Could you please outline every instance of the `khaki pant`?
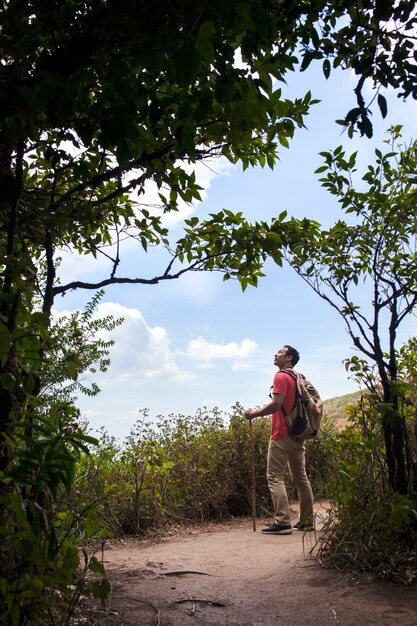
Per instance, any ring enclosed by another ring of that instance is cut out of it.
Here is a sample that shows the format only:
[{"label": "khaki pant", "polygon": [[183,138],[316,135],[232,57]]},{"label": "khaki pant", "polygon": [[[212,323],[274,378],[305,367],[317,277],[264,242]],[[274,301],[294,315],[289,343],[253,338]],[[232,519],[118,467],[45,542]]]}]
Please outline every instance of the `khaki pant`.
[{"label": "khaki pant", "polygon": [[284,478],[288,463],[292,476],[293,482],[297,490],[300,503],[300,521],[304,523],[311,523],[313,519],[313,495],[310,483],[305,470],[305,450],[304,443],[289,438],[284,440],[270,440],[268,452],[267,469],[267,479],[272,498],[274,509],[274,523],[281,525],[291,525],[291,519],[288,498]]}]

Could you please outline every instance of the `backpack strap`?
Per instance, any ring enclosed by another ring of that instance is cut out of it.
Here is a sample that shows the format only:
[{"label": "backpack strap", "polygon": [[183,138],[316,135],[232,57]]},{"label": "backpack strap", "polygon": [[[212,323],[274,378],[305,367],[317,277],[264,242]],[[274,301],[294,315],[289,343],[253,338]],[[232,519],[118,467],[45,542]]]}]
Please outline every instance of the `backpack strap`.
[{"label": "backpack strap", "polygon": [[284,369],[279,371],[281,372],[289,375],[296,381],[302,376],[300,375],[299,375],[292,369]]},{"label": "backpack strap", "polygon": [[302,374],[298,372],[296,372],[292,369],[282,369],[284,370],[280,370],[280,372],[286,373],[290,375],[294,380],[302,379],[305,380],[305,376]]},{"label": "backpack strap", "polygon": [[[294,409],[297,404],[298,394],[297,380],[301,377],[304,377],[300,374],[299,376],[293,369],[284,369],[279,371],[279,373],[283,373],[287,374],[294,380],[296,384],[295,389],[295,400]],[[281,409],[286,418],[288,414],[283,405],[282,404]]]}]

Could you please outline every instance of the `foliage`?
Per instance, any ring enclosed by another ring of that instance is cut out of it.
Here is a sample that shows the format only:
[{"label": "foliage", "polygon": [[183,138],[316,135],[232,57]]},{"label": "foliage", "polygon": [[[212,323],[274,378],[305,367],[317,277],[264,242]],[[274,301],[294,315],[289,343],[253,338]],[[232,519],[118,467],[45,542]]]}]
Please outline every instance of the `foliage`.
[{"label": "foliage", "polygon": [[[120,446],[104,432],[99,447],[80,465],[75,490],[71,495],[71,509],[80,511],[86,506],[93,506],[101,525],[117,535],[143,533],[150,527],[159,527],[166,523],[186,521],[203,521],[247,513],[250,509],[250,474],[249,435],[246,420],[239,415],[240,408],[237,404],[227,422],[216,409],[209,411],[201,408],[194,416],[174,415],[160,416],[154,425],[147,421],[148,415],[146,410],[124,443]],[[265,466],[265,449],[269,434],[267,429],[260,429],[256,435],[261,465]],[[260,502],[269,500],[264,488],[264,497],[260,494]]]},{"label": "foliage", "polygon": [[40,396],[41,404],[48,407],[53,402],[74,402],[77,394],[83,394],[91,396],[97,395],[100,390],[95,382],[90,382],[87,376],[94,376],[97,371],[106,372],[110,363],[108,356],[110,347],[114,345],[114,341],[102,337],[107,336],[117,327],[123,323],[123,318],[115,319],[110,315],[99,318],[94,317],[95,312],[104,294],[104,290],[99,290],[92,298],[83,311],[77,310],[65,315],[60,315],[56,321],[51,325],[49,337],[42,364],[42,388]]},{"label": "foliage", "polygon": [[303,32],[302,43],[304,52],[301,69],[305,70],[313,60],[323,60],[323,71],[326,77],[330,75],[332,68],[341,67],[352,70],[359,79],[354,90],[358,105],[351,109],[342,120],[338,120],[339,124],[348,129],[348,133],[351,137],[356,127],[362,135],[371,137],[373,133],[370,104],[365,101],[364,88],[367,80],[371,81],[376,92],[372,99],[376,101],[383,117],[387,115],[387,103],[380,87],[390,87],[401,90],[398,97],[417,96],[416,84],[414,79],[416,55],[413,41],[416,21],[415,2],[411,0],[403,0],[394,3],[387,0],[379,0],[375,2],[370,0],[350,1],[342,0],[328,3],[313,3],[313,7],[318,9],[318,20]]},{"label": "foliage", "polygon": [[[361,98],[363,81],[370,76],[380,85],[391,84],[409,94],[414,67],[409,64],[411,3],[403,0],[394,8],[385,3],[325,1],[280,3],[275,0],[215,3],[202,0],[175,3],[159,0],[151,6],[136,0],[54,1],[1,0],[0,9],[0,225],[2,234],[0,245],[0,519],[15,555],[3,561],[6,568],[24,553],[13,540],[21,505],[40,533],[54,533],[54,504],[61,489],[71,485],[74,458],[89,440],[70,432],[77,412],[67,396],[77,388],[89,392],[77,377],[107,345],[96,343],[84,362],[74,351],[80,346],[73,333],[67,354],[54,341],[85,320],[75,318],[55,334],[51,333],[51,313],[55,295],[79,287],[96,289],[111,283],[155,284],[181,276],[185,271],[220,270],[226,278],[237,278],[243,286],[256,285],[268,254],[281,264],[284,240],[296,237],[299,226],[282,214],[272,226],[262,222],[249,223],[240,215],[221,210],[204,221],[191,218],[178,242],[172,242],[163,221],[164,214],[177,210],[180,201],[191,202],[200,199],[193,166],[199,161],[221,155],[244,166],[274,166],[279,146],[286,146],[313,103],[310,93],[295,101],[285,100],[273,80],[281,80],[296,66],[298,46],[304,47],[303,70],[313,49],[313,59],[334,55],[334,63],[354,67],[360,79],[356,90],[361,120],[352,114],[347,121],[369,136],[369,113]],[[72,282],[62,286],[56,279],[57,257],[62,249],[73,249],[82,254],[103,255],[109,262],[108,273],[98,283]],[[134,239],[142,250],[158,245],[168,252],[166,268],[152,276],[120,276],[121,248],[124,239]],[[161,204],[159,212],[141,204],[147,183],[155,185]],[[40,570],[50,562],[49,542],[38,541]],[[156,485],[164,482],[159,463],[145,465]],[[20,560],[21,579],[33,575],[30,550],[27,561]],[[51,380],[65,385],[65,375],[76,383],[71,387],[54,387],[53,397],[48,396]],[[55,373],[46,357],[49,352],[59,359]],[[396,18],[405,31],[391,29],[389,19]],[[22,609],[20,593],[17,589],[13,611]],[[322,68],[328,76],[331,62],[326,57]],[[48,506],[36,499],[45,494]],[[243,64],[234,62],[239,51]],[[324,29],[319,36],[314,25]]]},{"label": "foliage", "polygon": [[[73,394],[75,390],[96,393],[96,388],[90,388],[78,382],[78,375],[87,370],[93,371],[96,362],[101,369],[106,369],[108,349],[112,342],[106,342],[93,335],[102,329],[111,330],[122,321],[108,317],[101,320],[91,319],[102,294],[98,294],[83,312],[75,313],[53,325],[48,341],[43,347],[45,355],[41,364],[44,387],[25,412],[26,420],[16,428],[10,446],[13,451],[12,460],[0,476],[5,486],[0,497],[1,506],[0,533],[3,539],[0,551],[1,624],[18,626],[28,623],[64,623],[68,620],[81,593],[85,594],[89,587],[96,596],[104,599],[108,591],[108,582],[103,568],[94,555],[84,551],[84,563],[80,562],[79,551],[74,539],[76,530],[82,522],[87,538],[101,533],[88,507],[76,514],[59,504],[65,493],[69,493],[73,486],[77,464],[97,440],[85,434],[78,424],[79,412],[75,407]],[[95,577],[92,587],[87,581],[87,575]],[[20,329],[23,337],[25,329]]]},{"label": "foliage", "polygon": [[[323,499],[327,500],[328,494],[328,487],[329,477],[334,473],[335,460],[333,456],[332,445],[333,440],[339,429],[338,422],[329,409],[328,401],[324,401],[324,411],[319,436],[312,440],[306,442],[305,461],[307,473],[312,486],[315,500],[319,501]],[[345,407],[347,401],[344,399]]]},{"label": "foliage", "polygon": [[[417,302],[417,278],[416,269],[417,241],[416,184],[417,142],[405,148],[401,143],[401,127],[390,128],[389,149],[384,153],[376,148],[376,165],[369,165],[360,185],[355,187],[356,153],[348,157],[340,146],[333,151],[322,153],[325,164],[316,171],[326,175],[321,178],[323,186],[336,197],[347,217],[345,221],[340,220],[327,231],[316,226],[314,235],[305,237],[293,246],[289,259],[292,266],[314,291],[341,315],[354,345],[366,358],[353,357],[346,362],[347,370],[380,398],[379,405],[385,440],[387,466],[392,487],[405,495],[409,486],[405,454],[407,445],[404,422],[398,410],[398,370],[397,335],[399,327],[414,310]],[[373,374],[372,363],[377,368],[377,379]]]},{"label": "foliage", "polygon": [[100,575],[99,590],[104,590],[106,583],[104,570],[94,557],[85,552],[85,564],[81,567],[78,550],[73,540],[74,530],[77,520],[67,511],[57,511],[54,502],[63,489],[69,491],[72,487],[77,462],[86,451],[86,446],[95,441],[79,429],[65,423],[66,415],[52,413],[50,420],[38,418],[30,423],[30,438],[25,429],[16,433],[13,463],[2,477],[9,490],[1,496],[2,512],[0,530],[2,538],[0,553],[1,566],[0,575],[0,623],[9,626],[18,626],[31,623],[64,623],[71,613],[79,595],[88,591],[85,576],[92,572]]},{"label": "foliage", "polygon": [[[82,511],[86,506],[93,511],[100,526],[116,535],[144,533],[151,527],[158,528],[169,523],[199,522],[251,514],[251,456],[248,423],[242,415],[242,408],[237,403],[228,415],[221,415],[218,410],[201,409],[193,416],[176,415],[160,416],[156,424],[150,425],[146,410],[123,445],[118,445],[114,439],[103,433],[98,447],[79,464],[75,487],[70,494],[68,508],[74,511]],[[266,480],[266,455],[270,433],[270,419],[253,422],[257,515],[270,515],[271,502]],[[333,429],[324,420],[324,432],[316,441],[307,443],[308,468],[311,472],[313,487],[318,497],[325,494],[325,486],[333,469],[332,460],[326,451],[326,441]]]},{"label": "foliage", "polygon": [[379,423],[380,417],[371,394],[366,394],[358,404],[350,407],[350,423],[333,441],[331,448],[335,469],[328,486],[331,506],[328,519],[315,547],[316,554],[323,563],[332,565],[345,571],[368,573],[386,580],[406,584],[414,583],[417,577],[416,557],[417,513],[412,499],[393,490],[387,479],[384,458],[384,443]]}]

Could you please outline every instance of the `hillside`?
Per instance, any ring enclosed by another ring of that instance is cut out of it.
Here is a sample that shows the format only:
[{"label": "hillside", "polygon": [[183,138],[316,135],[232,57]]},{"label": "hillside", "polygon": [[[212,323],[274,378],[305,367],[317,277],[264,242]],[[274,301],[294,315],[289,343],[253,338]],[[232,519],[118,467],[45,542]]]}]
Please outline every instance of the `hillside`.
[{"label": "hillside", "polygon": [[360,389],[359,391],[341,396],[331,398],[324,400],[324,413],[330,422],[334,422],[340,430],[346,425],[347,419],[346,406],[357,404],[363,392]]}]

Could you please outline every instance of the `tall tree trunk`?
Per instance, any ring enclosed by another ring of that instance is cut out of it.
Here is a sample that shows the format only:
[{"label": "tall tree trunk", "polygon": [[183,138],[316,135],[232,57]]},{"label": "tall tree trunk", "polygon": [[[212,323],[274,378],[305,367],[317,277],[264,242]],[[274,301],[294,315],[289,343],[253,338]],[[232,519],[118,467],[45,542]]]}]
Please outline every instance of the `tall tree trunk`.
[{"label": "tall tree trunk", "polygon": [[[18,285],[19,281],[18,258],[16,247],[18,205],[21,192],[22,178],[23,142],[17,150],[15,173],[12,172],[12,147],[2,143],[2,137],[0,133],[0,212],[3,217],[3,224],[7,228],[5,248],[1,251],[3,255],[2,263],[4,267],[1,283],[0,320],[10,334],[14,332],[16,328],[21,295]],[[16,362],[15,346],[11,340],[8,353],[0,368],[0,373],[2,380],[0,387],[0,471],[4,471],[8,466],[11,460],[11,443],[16,421],[20,413],[22,391],[18,383],[19,379]]]}]

